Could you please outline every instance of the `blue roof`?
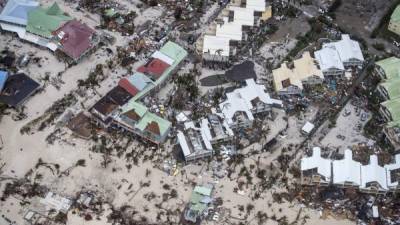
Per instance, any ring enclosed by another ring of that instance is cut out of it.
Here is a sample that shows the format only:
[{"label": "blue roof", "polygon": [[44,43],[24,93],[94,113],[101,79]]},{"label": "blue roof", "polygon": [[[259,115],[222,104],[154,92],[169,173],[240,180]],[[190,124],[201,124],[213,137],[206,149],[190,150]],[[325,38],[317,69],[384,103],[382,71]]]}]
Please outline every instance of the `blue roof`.
[{"label": "blue roof", "polygon": [[6,5],[2,11],[0,15],[0,21],[21,25],[25,26],[27,24],[28,12],[38,7],[39,3],[35,1],[31,0],[9,0]]},{"label": "blue roof", "polygon": [[8,77],[8,73],[5,71],[1,71],[0,69],[0,92],[2,91],[6,82]]},{"label": "blue roof", "polygon": [[149,85],[153,85],[154,84],[152,80],[148,77],[142,73],[137,73],[139,72],[135,73],[131,76],[127,78],[130,83],[134,86],[140,91],[141,91]]}]

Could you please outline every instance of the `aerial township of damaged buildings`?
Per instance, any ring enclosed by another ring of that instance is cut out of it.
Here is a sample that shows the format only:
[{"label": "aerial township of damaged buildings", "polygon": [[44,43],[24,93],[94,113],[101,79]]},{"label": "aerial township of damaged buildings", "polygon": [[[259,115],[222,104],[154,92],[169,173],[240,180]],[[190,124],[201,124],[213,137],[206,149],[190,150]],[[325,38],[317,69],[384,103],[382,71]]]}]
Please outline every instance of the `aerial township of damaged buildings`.
[{"label": "aerial township of damaged buildings", "polygon": [[[74,133],[87,119],[107,131],[123,131],[159,146],[173,136],[174,145],[178,146],[186,163],[212,158],[217,150],[223,154],[230,155],[236,153],[235,139],[255,127],[258,116],[273,119],[273,108],[285,108],[286,100],[295,96],[303,96],[306,88],[320,85],[329,80],[350,80],[354,72],[360,72],[365,67],[366,61],[359,43],[351,38],[349,34],[340,34],[340,40],[324,40],[319,49],[301,51],[292,62],[284,61],[271,71],[271,83],[274,93],[269,92],[261,79],[243,78],[222,95],[222,99],[204,115],[193,120],[186,111],[173,111],[175,123],[166,118],[171,115],[163,105],[149,106],[147,97],[153,97],[171,80],[173,76],[188,59],[189,51],[177,41],[167,41],[158,50],[151,52],[142,65],[119,80],[117,84],[87,110],[83,110],[71,120],[68,126]],[[55,2],[48,7],[44,7],[34,0],[8,0],[0,14],[0,26],[3,31],[12,32],[20,39],[44,48],[64,57],[69,64],[77,64],[86,56],[95,50],[100,43],[101,35],[91,27],[68,15]],[[365,193],[384,194],[398,191],[400,184],[400,154],[395,155],[392,163],[379,165],[377,153],[370,156],[369,163],[365,165],[353,159],[353,150],[345,149],[342,159],[323,157],[321,148],[313,147],[311,156],[304,156],[300,161],[301,185],[334,186],[341,188],[356,188]],[[247,31],[272,17],[272,6],[268,6],[265,0],[254,0],[238,1],[234,0],[228,4],[198,40],[199,48],[203,62],[228,62],[236,53],[238,44],[247,40]],[[379,113],[385,121],[383,132],[386,139],[396,148],[400,148],[400,58],[390,57],[375,62],[373,73],[380,81],[376,90],[379,95]],[[0,102],[15,108],[21,107],[29,97],[39,90],[42,85],[23,72],[13,73],[0,69]],[[207,216],[208,209],[213,202],[214,184],[195,184],[189,203],[183,215],[185,220],[195,223]],[[74,201],[48,191],[46,196],[39,201],[48,210],[53,209],[66,213]],[[400,35],[400,9],[398,6],[391,17],[388,29]],[[308,136],[316,127],[308,120],[302,128],[303,136]],[[34,216],[40,212],[29,211],[25,219],[29,221],[38,219]],[[79,137],[87,138],[92,134],[89,128]]]}]

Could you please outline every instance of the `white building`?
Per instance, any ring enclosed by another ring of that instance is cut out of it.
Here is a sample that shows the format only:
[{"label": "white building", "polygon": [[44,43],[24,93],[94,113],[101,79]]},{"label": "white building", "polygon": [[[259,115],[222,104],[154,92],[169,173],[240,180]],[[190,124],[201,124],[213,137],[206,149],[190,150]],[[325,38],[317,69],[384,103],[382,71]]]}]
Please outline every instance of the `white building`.
[{"label": "white building", "polygon": [[387,180],[387,184],[389,189],[395,190],[400,188],[400,154],[397,154],[395,157],[395,162],[391,164],[385,165],[384,167],[386,171]]},{"label": "white building", "polygon": [[234,22],[229,22],[229,18],[227,17],[223,17],[223,23],[221,24],[217,24],[216,29],[216,35],[214,36],[220,37],[224,37],[230,39],[228,40],[241,41],[243,38],[242,25],[238,23]]},{"label": "white building", "polygon": [[328,185],[330,182],[332,177],[331,166],[331,160],[325,159],[321,157],[321,150],[318,146],[313,148],[313,153],[311,157],[306,157],[301,159],[301,161],[302,183],[311,185],[312,184],[317,184]]},{"label": "white building", "polygon": [[325,76],[339,76],[343,75],[345,68],[354,66],[361,67],[364,62],[364,58],[359,44],[357,41],[351,40],[349,35],[345,34],[342,36],[342,40],[334,42],[323,44],[322,49],[315,52],[315,56]]},{"label": "white building", "polygon": [[342,36],[342,40],[325,44],[324,43],[323,48],[331,48],[335,49],[338,53],[341,60],[345,68],[346,67],[355,66],[362,67],[362,66],[364,62],[364,58],[359,44],[357,41],[351,40],[349,35],[347,34],[343,34]]},{"label": "white building", "polygon": [[207,60],[208,61],[227,61],[229,60],[230,50],[230,39],[226,37],[223,37],[206,35],[204,36],[203,45],[203,59]]},{"label": "white building", "polygon": [[246,79],[246,86],[237,89],[230,93],[226,93],[227,99],[218,106],[222,112],[223,116],[227,123],[232,129],[241,128],[246,128],[251,127],[254,119],[253,113],[254,114],[270,111],[272,106],[276,106],[283,107],[283,101],[271,98],[269,94],[265,92],[265,86],[258,84],[257,85],[253,79]]},{"label": "white building", "polygon": [[229,9],[233,14],[233,22],[242,26],[250,26],[248,27],[254,26],[255,22],[254,11],[253,9],[237,7],[235,6],[230,6]]},{"label": "white building", "polygon": [[211,132],[209,128],[209,124],[207,119],[202,119],[199,127],[195,125],[193,121],[187,122],[184,124],[185,128],[185,132],[179,131],[178,132],[177,136],[179,144],[181,148],[186,162],[192,161],[205,158],[212,157],[213,153],[213,148],[211,142],[212,137]]},{"label": "white building", "polygon": [[320,67],[322,71],[325,76],[342,76],[344,73],[345,69],[343,64],[340,58],[338,53],[335,49],[331,48],[323,48],[320,50],[315,52],[315,57],[318,62]]},{"label": "white building", "polygon": [[370,161],[368,165],[362,165],[361,168],[361,185],[360,187],[361,191],[368,192],[386,192],[388,189],[387,184],[386,169],[378,164],[378,159],[376,155],[371,155],[370,157]]},{"label": "white building", "polygon": [[358,162],[353,160],[352,156],[352,152],[350,149],[346,149],[344,153],[344,158],[340,160],[334,160],[332,164],[333,164],[333,184],[343,186],[355,186],[357,187],[361,185],[361,163]]},{"label": "white building", "polygon": [[45,198],[41,199],[40,202],[41,203],[46,207],[46,210],[47,212],[51,210],[52,209],[57,211],[58,212],[67,213],[70,208],[72,204],[72,200],[69,199],[61,196],[52,192],[48,192]]},{"label": "white building", "polygon": [[265,12],[266,10],[266,1],[264,0],[246,0],[246,7],[247,9],[251,9],[257,12]]}]

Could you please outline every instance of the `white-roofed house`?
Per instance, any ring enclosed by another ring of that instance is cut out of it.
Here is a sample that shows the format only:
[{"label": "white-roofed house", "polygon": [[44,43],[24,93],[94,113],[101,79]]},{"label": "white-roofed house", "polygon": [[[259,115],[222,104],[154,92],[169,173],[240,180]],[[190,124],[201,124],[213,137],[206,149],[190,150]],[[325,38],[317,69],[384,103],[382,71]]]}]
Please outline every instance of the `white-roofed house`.
[{"label": "white-roofed house", "polygon": [[387,181],[388,188],[391,190],[399,190],[400,188],[400,154],[396,154],[398,155],[395,155],[395,162],[391,164],[385,165],[384,168],[386,169]]},{"label": "white-roofed house", "polygon": [[182,150],[182,152],[186,162],[190,162],[195,160],[207,158],[212,157],[213,153],[213,148],[211,142],[211,137],[212,139],[211,133],[209,128],[209,124],[207,119],[201,119],[200,126],[196,126],[193,121],[187,122],[183,125],[185,126],[184,132],[178,130],[177,139],[178,137],[178,142]]},{"label": "white-roofed house", "polygon": [[283,107],[283,101],[271,98],[269,94],[265,92],[265,86],[258,84],[252,79],[246,79],[246,86],[236,89],[232,92],[226,94],[227,100],[221,103],[219,107],[222,112],[223,116],[227,123],[232,129],[243,128],[247,128],[251,127],[253,122],[254,118],[253,114],[262,113],[271,111],[272,106],[276,106]]},{"label": "white-roofed house", "polygon": [[217,24],[216,29],[216,36],[221,37],[229,38],[230,40],[237,41],[241,41],[243,38],[242,25],[238,23],[234,22],[229,22],[229,18],[227,17],[223,17],[223,23],[221,24]]},{"label": "white-roofed house", "polygon": [[364,58],[359,44],[357,41],[351,40],[349,35],[343,33],[342,40],[337,41],[323,44],[322,49],[315,52],[315,56],[325,76],[334,76],[343,75],[345,68],[355,66],[362,67],[364,62]]},{"label": "white-roofed house", "polygon": [[230,39],[227,37],[222,37],[206,35],[204,36],[203,45],[203,60],[207,61],[220,62],[225,62],[229,60],[230,52]]},{"label": "white-roofed house", "polygon": [[379,165],[377,155],[371,155],[369,164],[361,166],[361,183],[360,190],[364,192],[371,193],[383,193],[388,191],[387,183],[387,179],[386,172],[385,168]]},{"label": "white-roofed house", "polygon": [[255,11],[256,12],[265,12],[266,10],[266,1],[264,0],[247,0],[244,2],[246,2],[245,4],[247,9],[251,9]]},{"label": "white-roofed house", "polygon": [[239,24],[242,26],[246,26],[251,27],[255,25],[255,21],[254,12],[255,12],[253,9],[237,7],[238,6],[230,6],[229,8],[230,12],[230,16],[231,20],[229,21],[232,21],[237,24]]},{"label": "white-roofed house", "polygon": [[345,69],[343,64],[338,53],[334,48],[330,47],[325,47],[320,50],[315,52],[314,54],[316,59],[319,64],[320,68],[325,76],[342,76],[344,73]]},{"label": "white-roofed house", "polygon": [[347,34],[343,34],[342,36],[342,40],[325,44],[324,43],[323,48],[333,48],[337,51],[342,62],[344,66],[345,67],[349,67],[353,66],[362,67],[362,66],[364,62],[364,58],[359,44],[357,41],[351,40],[349,35]]},{"label": "white-roofed house", "polygon": [[219,108],[220,108],[224,118],[231,129],[248,128],[252,127],[254,119],[253,115],[245,100],[241,97],[239,93],[236,92],[226,93],[227,98],[225,101],[219,104]]},{"label": "white-roofed house", "polygon": [[333,164],[333,184],[345,187],[359,187],[361,184],[361,163],[358,162],[353,160],[352,156],[352,152],[350,149],[346,149],[344,153],[344,158],[340,160],[334,160],[332,164]]},{"label": "white-roofed house", "polygon": [[283,104],[281,100],[271,98],[269,94],[265,92],[265,86],[260,84],[257,84],[254,79],[248,79],[244,82],[246,82],[246,86],[243,87],[235,90],[237,92],[246,100],[246,103],[251,110],[252,113],[255,114],[270,111],[272,106],[279,107],[283,107]]},{"label": "white-roofed house", "polygon": [[301,181],[303,185],[316,185],[314,184],[323,185],[328,185],[331,181],[332,175],[331,160],[327,159],[321,157],[321,149],[318,147],[314,147],[313,152],[311,157],[305,157],[301,159]]}]

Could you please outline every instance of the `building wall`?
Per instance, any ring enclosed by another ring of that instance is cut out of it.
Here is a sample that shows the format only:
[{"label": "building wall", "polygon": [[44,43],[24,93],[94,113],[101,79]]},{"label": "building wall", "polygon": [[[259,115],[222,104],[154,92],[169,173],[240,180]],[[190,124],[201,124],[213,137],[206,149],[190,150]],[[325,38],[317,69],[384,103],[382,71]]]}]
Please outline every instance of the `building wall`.
[{"label": "building wall", "polygon": [[352,58],[354,59],[350,59],[347,61],[343,61],[344,66],[347,67],[354,67],[352,66],[362,67],[363,65],[363,61],[361,61],[357,59],[356,59]]},{"label": "building wall", "polygon": [[398,35],[400,35],[400,23],[398,22],[396,22],[390,21],[388,28],[389,30]]},{"label": "building wall", "polygon": [[342,76],[344,74],[344,70],[343,70],[336,68],[331,68],[327,70],[324,70],[323,72],[324,76]]}]

